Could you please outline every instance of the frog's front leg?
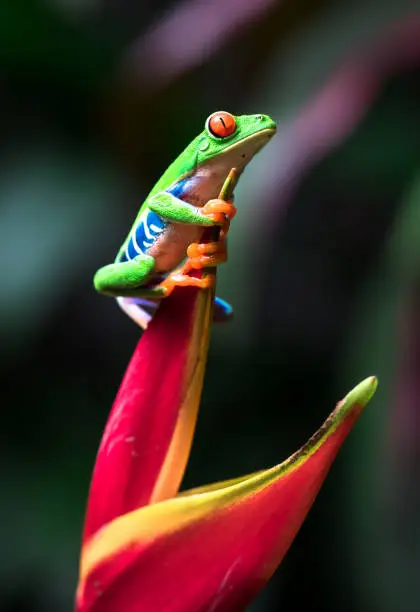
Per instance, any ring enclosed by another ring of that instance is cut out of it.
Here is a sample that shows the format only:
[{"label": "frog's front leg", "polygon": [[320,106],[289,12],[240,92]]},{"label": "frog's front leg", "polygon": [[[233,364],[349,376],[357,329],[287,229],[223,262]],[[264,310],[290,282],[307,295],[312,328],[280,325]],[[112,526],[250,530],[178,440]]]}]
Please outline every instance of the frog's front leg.
[{"label": "frog's front leg", "polygon": [[138,256],[129,261],[107,265],[99,269],[94,276],[94,285],[96,290],[101,293],[115,297],[125,296],[129,297],[140,296],[156,298],[164,297],[165,292],[157,287],[144,287],[152,275],[155,268],[155,261],[153,257],[145,254],[139,254]]},{"label": "frog's front leg", "polygon": [[205,204],[202,208],[194,206],[172,195],[171,193],[163,191],[156,194],[148,200],[148,207],[162,217],[166,221],[207,227],[222,226],[236,214],[236,209],[231,202],[218,199],[211,200]]}]

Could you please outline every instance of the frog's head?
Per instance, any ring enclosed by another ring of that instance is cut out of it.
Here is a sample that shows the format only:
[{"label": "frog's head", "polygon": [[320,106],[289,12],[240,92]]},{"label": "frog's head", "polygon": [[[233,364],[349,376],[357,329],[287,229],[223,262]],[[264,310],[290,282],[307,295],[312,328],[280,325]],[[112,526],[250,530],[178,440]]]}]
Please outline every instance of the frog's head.
[{"label": "frog's head", "polygon": [[239,172],[245,167],[256,153],[269,141],[276,131],[276,124],[269,116],[261,114],[251,115],[235,116],[224,111],[219,111],[214,113],[207,119],[204,130],[197,138],[195,144],[197,152],[197,167],[216,164],[223,166],[228,170],[232,167],[236,167]]}]

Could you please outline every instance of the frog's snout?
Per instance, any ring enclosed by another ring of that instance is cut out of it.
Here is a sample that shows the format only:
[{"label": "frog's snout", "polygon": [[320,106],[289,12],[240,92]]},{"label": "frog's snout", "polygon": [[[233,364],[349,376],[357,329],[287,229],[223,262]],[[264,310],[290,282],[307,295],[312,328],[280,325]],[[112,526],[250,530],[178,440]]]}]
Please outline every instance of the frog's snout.
[{"label": "frog's snout", "polygon": [[257,115],[258,120],[261,126],[262,131],[263,130],[267,130],[271,133],[267,135],[269,139],[276,131],[277,127],[276,123],[272,120],[270,116],[259,114],[261,115]]}]

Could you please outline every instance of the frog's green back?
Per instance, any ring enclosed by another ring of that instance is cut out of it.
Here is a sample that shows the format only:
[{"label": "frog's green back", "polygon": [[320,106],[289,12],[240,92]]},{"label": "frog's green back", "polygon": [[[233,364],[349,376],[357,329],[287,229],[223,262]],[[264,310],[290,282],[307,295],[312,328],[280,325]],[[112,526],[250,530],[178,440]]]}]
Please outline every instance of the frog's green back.
[{"label": "frog's green back", "polygon": [[[200,133],[175,160],[167,169],[149,193],[142,205],[139,212],[139,216],[146,206],[149,198],[156,193],[166,190],[173,184],[181,180],[193,172],[197,163],[197,153],[199,145],[203,137],[203,133]],[[136,225],[137,218],[134,223]]]},{"label": "frog's green back", "polygon": [[133,223],[125,239],[118,252],[117,261],[125,249],[130,236],[133,230],[137,225],[141,215],[147,207],[149,199],[154,194],[167,189],[174,183],[191,174],[195,168],[197,160],[197,149],[203,137],[203,132],[197,136],[175,160],[167,169],[149,193],[143,202]]}]

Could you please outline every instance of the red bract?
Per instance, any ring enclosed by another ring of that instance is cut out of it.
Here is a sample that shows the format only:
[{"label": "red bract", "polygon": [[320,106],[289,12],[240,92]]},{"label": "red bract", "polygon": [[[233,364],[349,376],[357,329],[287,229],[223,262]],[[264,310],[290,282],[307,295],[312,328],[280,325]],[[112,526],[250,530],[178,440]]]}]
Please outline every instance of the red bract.
[{"label": "red bract", "polygon": [[134,353],[116,400],[99,450],[90,492],[82,552],[77,602],[77,612],[197,612],[234,611],[243,609],[265,584],[283,558],[305,517],[339,449],[362,409],[374,393],[377,383],[374,377],[365,380],[346,396],[315,435],[298,451],[282,464],[251,475],[177,494],[190,449],[203,380],[211,316],[212,293],[193,289],[179,289],[164,301]]},{"label": "red bract", "polygon": [[179,488],[188,457],[195,425],[206,361],[211,305],[206,292],[201,292],[194,288],[175,290],[172,296],[163,302],[154,319],[138,344],[128,367],[109,418],[100,446],[93,475],[84,530],[84,541],[106,524],[117,517],[145,505],[176,495]]}]

